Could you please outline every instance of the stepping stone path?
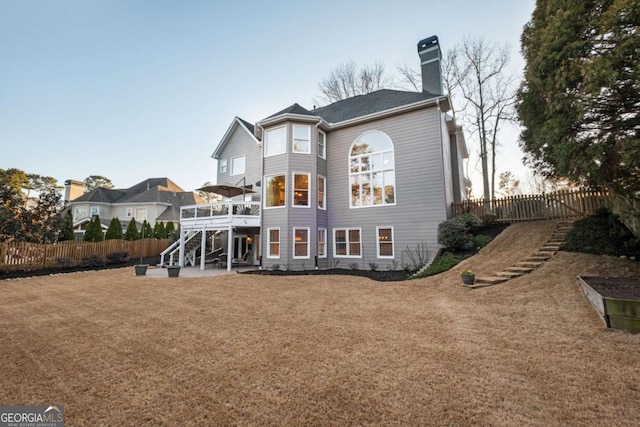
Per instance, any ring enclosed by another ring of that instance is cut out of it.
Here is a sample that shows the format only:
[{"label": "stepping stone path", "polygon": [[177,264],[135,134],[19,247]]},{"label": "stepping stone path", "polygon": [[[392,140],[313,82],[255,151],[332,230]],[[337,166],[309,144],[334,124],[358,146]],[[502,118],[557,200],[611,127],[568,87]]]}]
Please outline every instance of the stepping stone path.
[{"label": "stepping stone path", "polygon": [[479,288],[503,283],[513,278],[522,276],[538,268],[557,253],[566,238],[567,233],[571,230],[573,221],[564,221],[558,223],[554,232],[550,239],[537,251],[531,255],[521,260],[514,265],[506,268],[502,271],[498,272],[491,276],[480,277],[476,279],[474,285],[464,286],[468,288]]}]

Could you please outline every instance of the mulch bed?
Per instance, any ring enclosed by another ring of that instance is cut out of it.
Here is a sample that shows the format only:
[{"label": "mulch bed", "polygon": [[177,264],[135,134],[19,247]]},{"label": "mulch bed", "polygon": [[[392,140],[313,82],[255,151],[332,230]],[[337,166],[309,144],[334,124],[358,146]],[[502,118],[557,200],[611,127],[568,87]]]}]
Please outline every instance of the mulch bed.
[{"label": "mulch bed", "polygon": [[251,274],[277,276],[298,276],[303,275],[307,276],[312,275],[348,275],[353,276],[366,277],[373,280],[385,282],[396,281],[401,281],[405,280],[409,277],[409,273],[403,270],[389,271],[354,270],[349,269],[335,268],[337,269],[315,270],[306,270],[300,271],[290,270],[286,271],[280,270],[258,270],[242,272],[241,274]]},{"label": "mulch bed", "polygon": [[[84,266],[80,265],[71,267],[53,267],[34,270],[17,270],[5,272],[4,271],[0,272],[0,280],[23,278],[61,274],[89,271],[104,270],[132,266],[140,263],[140,259],[136,258],[137,259],[129,259],[128,261],[119,263],[108,263],[103,266]],[[154,257],[142,258],[142,264],[155,265],[159,263],[160,257]]]},{"label": "mulch bed", "polygon": [[629,300],[636,300],[640,301],[640,278],[626,278],[604,277],[581,277],[584,281],[602,296],[608,298],[613,298]]}]

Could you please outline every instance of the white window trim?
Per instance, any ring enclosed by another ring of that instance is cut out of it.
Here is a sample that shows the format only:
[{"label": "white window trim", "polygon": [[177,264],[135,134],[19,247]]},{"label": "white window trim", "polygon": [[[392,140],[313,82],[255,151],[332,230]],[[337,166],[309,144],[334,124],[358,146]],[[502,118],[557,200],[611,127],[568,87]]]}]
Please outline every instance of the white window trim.
[{"label": "white window trim", "polygon": [[[244,175],[246,171],[246,157],[247,156],[243,155],[241,156],[233,157],[231,160],[231,165],[230,176],[233,176]],[[234,169],[234,162],[236,159],[240,159],[243,158],[244,160],[244,170],[241,172],[236,172]]]},{"label": "white window trim", "polygon": [[[391,259],[395,258],[395,245],[394,226],[377,226],[376,229],[376,237],[375,235],[376,244],[377,258],[384,259]],[[380,256],[380,252],[379,229],[391,229],[391,239],[392,255],[388,255]]]},{"label": "white window trim", "polygon": [[129,218],[133,218],[133,208],[126,208],[126,217]]},{"label": "white window trim", "polygon": [[[311,191],[312,185],[311,187],[310,173],[300,172],[292,172],[292,194],[291,192],[292,198],[292,208],[311,208]],[[307,191],[308,196],[307,199],[307,205],[295,205],[295,190],[296,192],[295,183],[295,175],[306,175],[307,177],[308,188]]]},{"label": "white window trim", "polygon": [[[362,231],[361,227],[338,227],[333,229],[333,254],[334,258],[352,258],[361,259],[363,251],[362,235]],[[337,255],[336,246],[337,242],[336,241],[335,234],[337,230],[344,230],[346,233],[346,249],[349,254],[349,243],[350,245],[349,236],[349,230],[358,230],[360,238],[360,255],[349,255],[351,254],[343,255]]]},{"label": "white window trim", "polygon": [[[98,206],[91,206],[89,210],[89,215],[90,217],[99,216],[100,212],[100,207]],[[95,215],[94,213],[95,211]]]},{"label": "white window trim", "polygon": [[324,191],[322,201],[323,199],[323,205],[322,207],[318,206],[318,209],[325,210],[327,209],[327,181],[326,177],[322,175],[318,175],[317,190],[317,200],[319,204],[320,198],[320,189],[319,180],[322,179],[324,183],[323,188],[324,186]]},{"label": "white window trim", "polygon": [[[286,192],[287,183],[286,180],[286,173],[274,173],[276,174],[266,175],[263,178],[264,187],[263,185],[263,200],[262,204],[264,209],[281,209],[287,207]],[[267,200],[267,191],[268,187],[267,183],[269,179],[273,177],[277,177],[278,176],[283,176],[285,179],[285,201],[284,205],[280,206],[266,206]]]},{"label": "white window trim", "polygon": [[[321,130],[318,130],[318,133],[323,135],[324,137],[324,147],[323,154],[325,155],[320,155],[320,151],[321,150],[317,149],[318,157],[323,158],[321,159],[326,159],[327,143],[327,137],[325,132]],[[318,141],[318,146],[320,145],[319,142],[319,138]]]},{"label": "white window trim", "polygon": [[[376,130],[368,130],[357,136],[349,147],[347,166],[348,185],[347,191],[350,209],[371,208],[376,208],[388,206],[396,206],[398,198],[397,189],[397,180],[394,186],[394,203],[384,203],[376,205],[374,204],[363,206],[354,206],[353,204],[351,184],[351,152],[356,141],[358,140],[368,133],[381,133],[388,137],[393,147],[392,151],[394,162],[393,169],[395,177],[396,167],[396,148],[390,136],[384,132]],[[362,175],[358,172],[358,176]],[[383,169],[382,173],[384,173]],[[383,191],[384,193],[384,186]]]},{"label": "white window trim", "polygon": [[[280,255],[282,251],[281,238],[280,227],[270,227],[272,228],[267,228],[267,258],[272,259],[280,259]],[[271,230],[278,230],[278,239],[279,251],[278,255],[272,255],[271,252],[271,233],[270,235]]]},{"label": "white window trim", "polygon": [[[321,227],[318,230],[317,242],[318,248],[318,258],[327,258],[327,228]],[[319,247],[320,243],[320,237],[319,239],[320,231],[324,231],[324,243],[323,241],[324,247],[324,255],[320,255]]]},{"label": "white window trim", "polygon": [[[292,126],[292,144],[291,151],[292,153],[301,154],[310,154],[311,152],[311,127],[310,125],[294,123]],[[295,131],[295,127],[305,127],[307,128],[307,132],[308,150],[306,151],[299,151],[295,149],[295,137],[296,133]]]},{"label": "white window trim", "polygon": [[[265,130],[265,140],[263,146],[263,157],[271,157],[279,155],[286,154],[287,152],[287,127],[285,124],[284,126],[280,126],[272,128]],[[285,132],[284,137],[284,145],[283,143],[284,151],[282,152],[267,155],[266,150],[267,152],[267,146],[269,145],[268,136],[269,132],[276,130],[281,128],[284,128]]]},{"label": "white window trim", "polygon": [[[310,246],[311,242],[310,229],[309,227],[294,227],[293,230],[293,234],[292,238],[293,244],[293,249],[292,258],[295,259],[309,259],[310,257]],[[296,256],[295,253],[295,247],[296,243],[295,239],[296,231],[299,230],[306,230],[307,234],[306,249],[307,247],[306,255],[304,256]]]},{"label": "white window trim", "polygon": [[[143,221],[147,219],[148,215],[148,211],[146,207],[142,208],[135,208],[134,219],[137,220],[141,220]],[[138,218],[137,212],[139,211],[137,210],[144,210],[145,213],[144,218]]]},{"label": "white window trim", "polygon": [[228,163],[227,158],[222,158],[224,159],[219,159],[219,173],[223,173],[226,174],[227,172]]}]

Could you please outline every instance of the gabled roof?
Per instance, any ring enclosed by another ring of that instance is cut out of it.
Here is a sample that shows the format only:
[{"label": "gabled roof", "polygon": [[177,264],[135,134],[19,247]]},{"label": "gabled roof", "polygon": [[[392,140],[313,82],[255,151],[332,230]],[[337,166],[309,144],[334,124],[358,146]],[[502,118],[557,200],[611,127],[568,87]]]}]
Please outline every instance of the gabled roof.
[{"label": "gabled roof", "polygon": [[345,99],[313,110],[313,114],[323,118],[326,121],[330,123],[336,123],[368,115],[419,102],[442,97],[426,92],[418,92],[400,91],[387,89],[383,89],[374,92]]},{"label": "gabled roof", "polygon": [[260,141],[254,136],[254,126],[248,122],[236,116],[233,120],[222,139],[212,154],[211,157],[215,159],[218,159],[221,152],[233,133],[237,127],[239,127],[245,130],[255,142],[257,145]]}]

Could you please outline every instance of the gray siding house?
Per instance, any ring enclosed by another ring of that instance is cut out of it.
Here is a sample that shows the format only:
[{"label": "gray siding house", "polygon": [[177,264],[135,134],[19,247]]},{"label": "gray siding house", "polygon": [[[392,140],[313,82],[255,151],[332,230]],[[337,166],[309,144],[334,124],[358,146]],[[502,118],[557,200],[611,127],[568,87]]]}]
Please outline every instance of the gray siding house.
[{"label": "gray siding house", "polygon": [[443,92],[440,63],[441,55],[437,37],[433,36],[418,43],[423,85],[422,92],[382,90],[350,98],[313,110],[295,104],[253,124],[236,117],[212,157],[218,160],[218,181],[244,185],[253,192],[228,202],[230,206],[225,212],[232,212],[232,204],[257,204],[256,215],[214,215],[215,207],[211,207],[211,214],[194,211],[181,220],[184,241],[194,234],[211,231],[223,237],[219,240],[227,253],[232,254],[227,261],[227,268],[243,253],[247,253],[246,262],[263,267],[298,270],[335,267],[369,269],[374,264],[381,269],[398,269],[411,262],[407,252],[421,246],[429,249],[431,256],[438,250],[437,225],[450,217],[450,203],[464,199],[463,159],[468,157],[462,130],[447,113],[450,109],[449,97]]}]

